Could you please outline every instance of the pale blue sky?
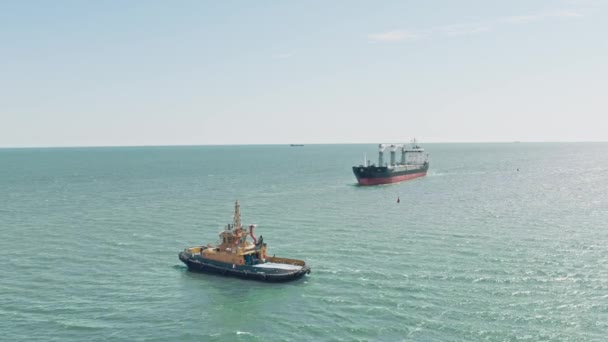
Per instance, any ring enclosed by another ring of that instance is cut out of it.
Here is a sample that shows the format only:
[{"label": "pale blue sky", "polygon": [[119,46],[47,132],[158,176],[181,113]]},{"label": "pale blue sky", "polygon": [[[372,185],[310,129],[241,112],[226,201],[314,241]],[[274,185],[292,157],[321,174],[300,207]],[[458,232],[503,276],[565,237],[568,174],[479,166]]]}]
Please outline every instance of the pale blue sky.
[{"label": "pale blue sky", "polygon": [[467,1],[154,1],[39,1],[0,1],[0,147],[51,146],[140,145],[389,142],[407,141],[414,136],[424,142],[499,141],[607,141],[608,133],[608,1],[581,0]]}]

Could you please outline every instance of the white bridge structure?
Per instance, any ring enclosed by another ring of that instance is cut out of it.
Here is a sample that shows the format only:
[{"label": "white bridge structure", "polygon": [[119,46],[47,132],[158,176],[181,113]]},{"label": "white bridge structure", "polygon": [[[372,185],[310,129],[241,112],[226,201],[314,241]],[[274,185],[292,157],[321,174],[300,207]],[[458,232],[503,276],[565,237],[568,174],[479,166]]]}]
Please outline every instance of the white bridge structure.
[{"label": "white bridge structure", "polygon": [[[378,167],[387,167],[392,168],[396,166],[407,165],[422,165],[428,161],[428,154],[423,152],[425,150],[418,145],[416,139],[413,139],[410,147],[405,144],[379,144],[378,149],[379,156],[378,157]],[[385,164],[384,159],[384,153],[387,148],[390,148],[390,163]],[[396,161],[396,154],[399,149],[401,153],[401,157],[399,162]],[[365,159],[365,166],[369,166],[369,161]]]}]

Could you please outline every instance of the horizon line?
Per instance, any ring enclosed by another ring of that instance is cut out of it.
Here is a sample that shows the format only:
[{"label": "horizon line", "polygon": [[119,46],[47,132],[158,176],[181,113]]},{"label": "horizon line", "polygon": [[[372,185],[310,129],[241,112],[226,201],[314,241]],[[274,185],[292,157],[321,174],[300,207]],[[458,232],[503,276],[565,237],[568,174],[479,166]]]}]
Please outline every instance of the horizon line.
[{"label": "horizon line", "polygon": [[[146,147],[150,148],[159,147],[194,147],[217,146],[279,146],[302,145],[361,145],[380,144],[377,142],[343,142],[321,143],[307,143],[291,142],[289,143],[227,143],[195,144],[158,144],[110,145],[64,145],[42,146],[0,146],[0,149],[46,149],[92,148],[130,148],[137,147],[142,148]],[[548,141],[534,141],[513,140],[509,141],[434,141],[424,142],[420,144],[501,144],[524,143],[607,143],[607,140]]]}]

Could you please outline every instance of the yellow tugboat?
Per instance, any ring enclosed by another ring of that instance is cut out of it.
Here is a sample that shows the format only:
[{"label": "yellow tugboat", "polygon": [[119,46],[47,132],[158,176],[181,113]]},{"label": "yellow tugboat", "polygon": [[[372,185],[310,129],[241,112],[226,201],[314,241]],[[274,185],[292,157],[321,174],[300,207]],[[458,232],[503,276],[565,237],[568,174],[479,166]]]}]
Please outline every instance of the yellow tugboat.
[{"label": "yellow tugboat", "polygon": [[[281,282],[297,279],[311,272],[310,267],[302,260],[275,257],[267,257],[267,244],[263,242],[262,235],[257,240],[253,233],[255,225],[249,225],[249,232],[241,225],[240,210],[240,205],[237,199],[235,206],[234,219],[232,224],[228,224],[219,235],[221,243],[216,246],[210,244],[203,246],[190,247],[179,253],[179,259],[186,264],[191,271],[211,273],[270,282]],[[252,237],[253,243],[247,240],[248,235]]]}]

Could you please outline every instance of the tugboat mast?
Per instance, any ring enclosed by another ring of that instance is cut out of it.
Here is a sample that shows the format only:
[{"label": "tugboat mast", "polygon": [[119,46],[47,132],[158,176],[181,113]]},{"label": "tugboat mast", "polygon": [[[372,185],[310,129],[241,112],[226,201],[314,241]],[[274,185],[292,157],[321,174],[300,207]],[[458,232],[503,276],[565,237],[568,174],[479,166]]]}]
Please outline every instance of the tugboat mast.
[{"label": "tugboat mast", "polygon": [[240,208],[240,205],[238,200],[236,200],[235,205],[234,221],[233,222],[234,226],[232,226],[236,229],[241,228]]}]

